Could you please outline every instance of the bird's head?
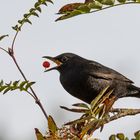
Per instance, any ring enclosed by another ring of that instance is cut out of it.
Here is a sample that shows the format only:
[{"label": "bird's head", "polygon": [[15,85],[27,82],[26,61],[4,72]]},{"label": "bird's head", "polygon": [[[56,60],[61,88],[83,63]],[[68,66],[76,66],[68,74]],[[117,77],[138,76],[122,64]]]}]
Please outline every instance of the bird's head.
[{"label": "bird's head", "polygon": [[52,61],[57,65],[54,67],[50,68],[44,71],[47,72],[53,70],[57,70],[61,72],[61,70],[64,70],[66,66],[67,68],[68,66],[72,61],[75,57],[80,57],[78,55],[71,53],[65,53],[61,54],[55,57],[48,56],[44,56],[42,57],[48,59]]}]

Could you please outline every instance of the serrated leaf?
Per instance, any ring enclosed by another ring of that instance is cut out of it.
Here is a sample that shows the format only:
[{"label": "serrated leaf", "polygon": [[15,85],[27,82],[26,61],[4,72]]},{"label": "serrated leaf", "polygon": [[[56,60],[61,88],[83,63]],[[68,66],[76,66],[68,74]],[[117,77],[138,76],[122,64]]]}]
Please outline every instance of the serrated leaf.
[{"label": "serrated leaf", "polygon": [[19,86],[19,88],[21,91],[25,89],[24,86],[24,85],[28,83],[28,81],[23,81]]},{"label": "serrated leaf", "polygon": [[10,36],[8,35],[4,35],[0,36],[0,41],[6,37]]},{"label": "serrated leaf", "polygon": [[14,26],[11,28],[16,31],[20,31],[20,27],[19,29],[18,25]]},{"label": "serrated leaf", "polygon": [[36,8],[38,8],[40,6],[40,2],[36,2],[34,6]]},{"label": "serrated leaf", "polygon": [[16,81],[14,81],[13,84],[13,86],[17,87],[19,83],[20,80]]},{"label": "serrated leaf", "polygon": [[28,85],[25,86],[25,90],[29,90],[27,89],[29,88],[34,84],[36,83],[34,82],[30,82],[26,84]]},{"label": "serrated leaf", "polygon": [[7,89],[7,86],[3,86],[1,87],[0,88],[0,92],[2,92],[6,87]]},{"label": "serrated leaf", "polygon": [[23,21],[28,23],[31,24],[33,23],[28,19],[24,19]]},{"label": "serrated leaf", "polygon": [[37,140],[45,140],[41,132],[36,128],[35,127],[35,132]]},{"label": "serrated leaf", "polygon": [[58,129],[58,128],[53,118],[49,115],[48,118],[48,126],[49,130],[53,136],[55,136]]},{"label": "serrated leaf", "polygon": [[46,1],[49,2],[53,4],[53,1],[49,0]]},{"label": "serrated leaf", "polygon": [[119,133],[116,135],[119,140],[125,140],[125,135],[123,133]]},{"label": "serrated leaf", "polygon": [[10,86],[8,87],[4,90],[3,94],[5,94],[12,89]]},{"label": "serrated leaf", "polygon": [[41,10],[42,11],[40,7],[37,7],[36,10],[38,10],[41,14]]},{"label": "serrated leaf", "polygon": [[12,86],[11,90],[14,90],[18,88],[18,85],[20,80],[16,81],[14,81]]},{"label": "serrated leaf", "polygon": [[38,17],[40,16],[35,12],[32,12],[31,15]]},{"label": "serrated leaf", "polygon": [[19,25],[20,24],[23,24],[24,20],[18,20]]},{"label": "serrated leaf", "polygon": [[27,18],[29,15],[30,14],[24,14],[24,18]]},{"label": "serrated leaf", "polygon": [[83,103],[75,103],[77,104],[73,104],[72,106],[85,108],[88,109],[89,109],[89,106],[87,104]]},{"label": "serrated leaf", "polygon": [[110,140],[116,140],[116,136],[114,134],[110,136],[109,139]]},{"label": "serrated leaf", "polygon": [[33,8],[32,8],[28,11],[31,13],[35,11],[37,9]]}]

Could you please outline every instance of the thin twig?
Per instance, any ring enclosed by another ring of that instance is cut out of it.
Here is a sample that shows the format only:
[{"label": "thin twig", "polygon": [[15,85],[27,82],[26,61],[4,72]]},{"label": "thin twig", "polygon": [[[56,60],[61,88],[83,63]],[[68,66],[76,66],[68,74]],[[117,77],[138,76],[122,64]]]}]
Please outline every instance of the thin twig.
[{"label": "thin twig", "polygon": [[[48,121],[48,116],[45,110],[42,105],[42,104],[34,91],[32,87],[30,87],[30,89],[33,94],[32,96],[30,92],[30,94],[33,98],[34,95],[34,98],[37,104],[38,104],[42,111],[45,116],[45,117]],[[16,59],[14,55],[15,54],[9,56],[13,57],[12,58],[14,62],[18,69],[25,81],[27,81],[27,79],[23,72],[18,64]]]},{"label": "thin twig", "polygon": [[1,47],[0,48],[0,49],[4,51],[9,54],[9,52],[5,49]]},{"label": "thin twig", "polygon": [[14,53],[14,47],[16,39],[18,35],[19,31],[17,31],[12,42],[11,48]]},{"label": "thin twig", "polygon": [[129,2],[125,3],[120,3],[113,5],[105,7],[101,9],[95,10],[88,13],[92,13],[100,11],[111,8],[120,6],[124,5],[133,4],[140,4],[140,2]]}]

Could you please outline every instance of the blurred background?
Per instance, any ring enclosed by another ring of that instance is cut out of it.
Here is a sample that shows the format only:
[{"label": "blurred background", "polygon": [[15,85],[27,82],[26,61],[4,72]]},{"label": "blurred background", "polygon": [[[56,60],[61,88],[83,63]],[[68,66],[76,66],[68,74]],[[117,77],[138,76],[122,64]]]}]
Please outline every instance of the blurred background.
[{"label": "blurred background", "polygon": [[[18,63],[30,81],[36,81],[36,83],[33,87],[44,106],[48,114],[53,116],[59,126],[68,121],[78,118],[79,115],[60,109],[60,105],[69,107],[74,103],[82,102],[81,101],[71,96],[64,90],[59,81],[59,73],[56,71],[52,71],[45,74],[42,65],[43,60],[41,56],[48,55],[54,56],[64,52],[72,52],[82,56],[88,59],[91,59],[99,62],[118,71],[136,83],[134,84],[140,87],[140,62],[139,64],[140,57],[139,52],[140,54],[140,27],[139,29],[140,21],[140,5],[129,5],[117,7],[95,13],[75,17],[64,21],[54,22],[54,21],[58,16],[54,13],[57,13],[60,7],[67,3],[78,1],[71,1],[59,0],[54,2],[54,5],[48,3],[48,7],[42,7],[42,12],[39,19],[34,17],[30,18],[34,25],[25,24],[17,39],[15,46],[16,46],[15,51]],[[35,140],[34,128],[38,128],[43,133],[45,133],[47,127],[47,123],[39,107],[37,106],[32,98],[24,92],[15,91],[4,95],[0,94],[0,140]],[[3,1],[1,0],[0,9],[0,35],[9,34],[9,38],[5,38],[0,44],[1,47],[5,48],[10,47],[15,32],[11,29],[23,15],[25,13],[32,7],[36,1],[35,0],[25,1],[21,0]],[[105,125],[103,132],[96,131],[94,135],[102,140],[106,140],[113,133],[124,132],[129,137],[133,137],[133,133],[140,128],[140,115],[126,117],[115,121]],[[0,50],[0,78],[6,82],[18,80],[24,80],[21,76],[10,57],[5,53]],[[119,107],[140,108],[140,100],[133,98],[126,98],[117,101],[113,107]]]}]

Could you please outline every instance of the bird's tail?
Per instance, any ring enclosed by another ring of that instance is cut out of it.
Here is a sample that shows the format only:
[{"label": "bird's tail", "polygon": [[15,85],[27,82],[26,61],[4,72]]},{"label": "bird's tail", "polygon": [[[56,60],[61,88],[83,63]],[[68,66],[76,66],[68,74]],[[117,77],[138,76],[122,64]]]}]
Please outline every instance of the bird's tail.
[{"label": "bird's tail", "polygon": [[130,92],[125,96],[128,97],[133,97],[140,98],[140,88],[133,85],[129,86],[129,90]]}]

